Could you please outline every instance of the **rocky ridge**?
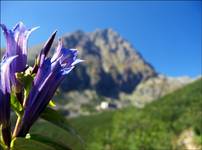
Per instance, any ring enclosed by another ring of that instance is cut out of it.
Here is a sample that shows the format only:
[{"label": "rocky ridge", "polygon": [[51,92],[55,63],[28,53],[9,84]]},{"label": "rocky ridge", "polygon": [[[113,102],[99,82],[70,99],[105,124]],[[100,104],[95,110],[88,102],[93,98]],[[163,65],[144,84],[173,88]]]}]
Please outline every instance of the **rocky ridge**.
[{"label": "rocky ridge", "polygon": [[[174,78],[168,77],[158,74],[155,70],[141,55],[131,44],[112,29],[97,29],[96,31],[88,33],[79,30],[69,34],[64,34],[63,39],[64,47],[69,48],[75,48],[79,50],[79,57],[86,61],[77,66],[68,76],[62,84],[60,88],[61,93],[59,97],[57,96],[60,100],[58,106],[66,114],[71,114],[75,115],[80,114],[88,114],[97,110],[95,108],[102,101],[106,101],[116,103],[120,107],[128,106],[132,104],[138,107],[142,107],[146,104],[162,96],[179,88],[192,81],[190,78]],[[30,48],[32,53],[30,59],[32,62],[34,57],[41,48],[41,46]],[[55,47],[56,43],[52,46]]]}]

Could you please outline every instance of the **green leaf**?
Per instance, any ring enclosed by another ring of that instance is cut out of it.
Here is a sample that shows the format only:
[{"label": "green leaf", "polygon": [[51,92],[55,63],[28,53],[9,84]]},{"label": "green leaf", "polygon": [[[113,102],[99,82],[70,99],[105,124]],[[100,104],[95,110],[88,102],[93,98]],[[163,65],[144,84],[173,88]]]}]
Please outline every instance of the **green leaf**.
[{"label": "green leaf", "polygon": [[32,75],[28,75],[24,76],[23,80],[25,91],[24,95],[25,93],[25,97],[27,97],[30,91],[32,84],[32,80],[33,82],[34,76]]},{"label": "green leaf", "polygon": [[18,100],[13,92],[11,94],[11,107],[15,113],[19,116],[21,113],[22,115],[23,108],[19,101]]},{"label": "green leaf", "polygon": [[45,144],[37,141],[23,138],[16,138],[12,141],[11,146],[11,150],[57,150],[52,147],[53,146],[47,145]]},{"label": "green leaf", "polygon": [[1,129],[1,125],[0,128],[0,150],[1,150],[5,149],[6,145],[4,145],[2,134]]},{"label": "green leaf", "polygon": [[35,74],[32,74],[33,67],[32,69],[32,67],[28,67],[25,71],[25,72],[16,73],[16,77],[23,85],[24,89],[24,93],[23,93],[24,95],[23,106],[26,105],[26,101],[32,86],[33,81],[35,76]]},{"label": "green leaf", "polygon": [[51,108],[47,107],[43,113],[42,112],[41,118],[42,118],[47,121],[65,130],[73,136],[76,136],[79,140],[82,144],[83,142],[83,140],[81,138],[73,128],[74,127],[71,127],[65,117],[64,117],[58,113],[58,112]]},{"label": "green leaf", "polygon": [[31,134],[31,139],[37,141],[38,141],[53,147],[58,150],[72,150],[70,148],[60,142],[59,141],[61,140],[55,141],[53,139],[43,135],[33,134]]},{"label": "green leaf", "polygon": [[0,150],[3,150],[4,149],[2,144],[0,142]]},{"label": "green leaf", "polygon": [[[6,149],[7,146],[4,144],[2,140],[0,140],[0,150]],[[0,138],[1,138],[1,137],[0,136]]]},{"label": "green leaf", "polygon": [[25,95],[23,96],[27,97],[30,91],[32,85],[33,79],[34,81],[35,74],[32,74],[32,69],[34,68],[30,67],[28,68],[27,68],[25,72],[19,73],[16,74],[17,79],[21,81],[23,83],[25,91],[24,93]]}]

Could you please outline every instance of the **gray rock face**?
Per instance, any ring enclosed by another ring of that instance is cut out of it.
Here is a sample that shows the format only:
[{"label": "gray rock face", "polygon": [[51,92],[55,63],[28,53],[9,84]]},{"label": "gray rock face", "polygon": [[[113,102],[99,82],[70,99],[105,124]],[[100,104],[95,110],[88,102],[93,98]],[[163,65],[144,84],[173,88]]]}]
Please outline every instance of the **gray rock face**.
[{"label": "gray rock face", "polygon": [[136,87],[139,83],[157,75],[153,67],[145,61],[139,53],[134,49],[130,43],[125,40],[117,33],[111,29],[106,29],[104,30],[97,30],[91,33],[85,33],[80,31],[64,36],[64,46],[70,48],[78,48],[80,55],[80,57],[86,61],[78,66],[69,76],[63,83],[61,87],[63,91],[67,92],[68,91],[75,90],[94,89],[100,95],[117,98],[120,92],[130,93],[133,92]]},{"label": "gray rock face", "polygon": [[140,83],[137,87],[132,94],[128,95],[122,93],[121,95],[121,99],[128,99],[131,103],[132,104],[138,107],[143,107],[144,105],[149,103],[155,100],[182,87],[185,85],[194,81],[194,79],[187,77],[169,77],[162,75],[158,75],[158,76],[150,78],[149,79],[145,81]]}]

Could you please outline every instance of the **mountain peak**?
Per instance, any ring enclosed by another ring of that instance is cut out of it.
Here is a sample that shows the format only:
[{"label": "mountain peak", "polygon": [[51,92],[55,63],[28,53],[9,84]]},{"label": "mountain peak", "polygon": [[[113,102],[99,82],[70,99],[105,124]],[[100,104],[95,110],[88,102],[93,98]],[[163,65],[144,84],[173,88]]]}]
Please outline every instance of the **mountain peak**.
[{"label": "mountain peak", "polygon": [[[62,89],[65,91],[76,90],[81,89],[79,90],[93,89],[99,94],[105,96],[114,97],[118,97],[120,92],[130,93],[135,90],[136,87],[139,83],[157,75],[156,71],[154,69],[137,51],[133,46],[114,30],[110,28],[105,29],[97,29],[96,31],[87,33],[80,30],[74,32],[63,36],[64,47],[69,48],[75,48],[79,50],[79,58],[86,60],[85,63],[82,63],[71,72],[68,78],[66,78],[62,85]],[[32,51],[37,53],[37,50],[32,50]],[[32,56],[33,59],[33,53]]]},{"label": "mountain peak", "polygon": [[115,30],[111,28],[108,28],[100,29],[99,28],[97,29],[93,32],[98,34],[105,35],[118,35],[118,34]]},{"label": "mountain peak", "polygon": [[94,38],[105,40],[106,43],[110,43],[112,44],[117,41],[122,42],[120,41],[124,41],[123,40],[119,34],[117,33],[119,32],[117,32],[111,28],[106,28],[104,29],[96,29],[94,33],[93,31],[91,34],[91,37]]},{"label": "mountain peak", "polygon": [[[71,76],[63,85],[64,90],[92,88],[96,90],[98,94],[106,96],[118,96],[120,91],[129,93],[133,91],[139,83],[151,77],[156,76],[156,73],[152,66],[144,60],[142,56],[134,49],[130,43],[123,38],[117,32],[110,28],[105,29],[97,29],[93,32],[87,33],[79,30],[68,35],[64,36],[64,46],[68,48],[76,48],[79,50],[80,56],[83,59],[87,61],[82,64],[74,70]],[[75,83],[72,81],[76,81]],[[68,87],[66,86],[68,83]]]}]

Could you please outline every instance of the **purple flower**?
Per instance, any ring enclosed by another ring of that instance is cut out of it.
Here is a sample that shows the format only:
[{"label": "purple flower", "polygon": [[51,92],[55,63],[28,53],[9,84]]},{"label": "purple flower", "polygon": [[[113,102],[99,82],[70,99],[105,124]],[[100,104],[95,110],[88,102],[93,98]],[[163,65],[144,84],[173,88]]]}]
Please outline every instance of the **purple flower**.
[{"label": "purple flower", "polygon": [[2,133],[5,144],[9,145],[11,140],[10,133],[11,132],[7,132],[10,130],[10,95],[11,91],[10,74],[10,64],[15,60],[17,56],[13,56],[13,57],[6,58],[6,57],[3,58],[1,63],[0,74],[0,127],[2,124]]},{"label": "purple flower", "polygon": [[30,36],[31,32],[38,28],[38,27],[30,29],[27,29],[22,22],[19,22],[12,30],[8,29],[7,28],[4,24],[0,24],[0,26],[2,29],[3,30],[6,41],[6,50],[4,56],[4,57],[8,58],[6,57],[19,56],[12,62],[11,67],[11,72],[10,76],[14,76],[12,78],[12,84],[15,86],[17,86],[17,81],[15,77],[15,73],[17,72],[21,72],[25,70],[27,63],[27,47],[28,37]]},{"label": "purple flower", "polygon": [[18,136],[25,136],[28,132],[31,126],[37,119],[48,104],[51,99],[53,96],[57,88],[66,75],[73,69],[76,64],[82,61],[83,60],[77,59],[77,50],[71,49],[66,49],[62,47],[62,43],[60,40],[59,43],[54,54],[52,58],[49,58],[45,57],[41,62],[33,82],[32,88],[28,97],[26,107],[25,105],[25,110],[20,129],[17,135]]},{"label": "purple flower", "polygon": [[38,70],[39,65],[42,64],[48,54],[48,52],[49,52],[53,42],[56,34],[58,32],[56,31],[55,31],[46,42],[43,48],[37,58],[37,62],[35,64],[33,69],[33,73],[36,73]]}]

